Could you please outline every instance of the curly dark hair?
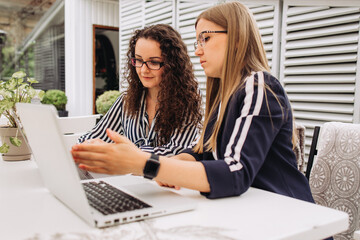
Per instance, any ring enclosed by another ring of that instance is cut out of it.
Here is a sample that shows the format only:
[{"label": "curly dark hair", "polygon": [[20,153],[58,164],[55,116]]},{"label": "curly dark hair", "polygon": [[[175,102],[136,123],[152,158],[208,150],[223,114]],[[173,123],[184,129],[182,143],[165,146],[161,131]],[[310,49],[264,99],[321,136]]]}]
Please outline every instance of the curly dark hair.
[{"label": "curly dark hair", "polygon": [[142,29],[136,30],[129,43],[129,49],[127,53],[128,63],[125,67],[124,76],[129,85],[124,98],[125,106],[125,110],[129,115],[136,116],[140,110],[141,95],[147,89],[142,85],[135,68],[131,63],[130,59],[135,56],[135,47],[137,40],[141,38],[154,40],[160,44],[161,53],[164,63],[161,83],[159,84],[160,90],[158,94],[158,112],[155,125],[155,129],[158,133],[157,140],[157,144],[162,145],[168,142],[175,129],[182,130],[186,121],[192,121],[200,127],[202,118],[201,102],[201,98],[197,82],[194,75],[191,61],[185,44],[182,40],[180,34],[169,25],[161,24],[149,26]]}]

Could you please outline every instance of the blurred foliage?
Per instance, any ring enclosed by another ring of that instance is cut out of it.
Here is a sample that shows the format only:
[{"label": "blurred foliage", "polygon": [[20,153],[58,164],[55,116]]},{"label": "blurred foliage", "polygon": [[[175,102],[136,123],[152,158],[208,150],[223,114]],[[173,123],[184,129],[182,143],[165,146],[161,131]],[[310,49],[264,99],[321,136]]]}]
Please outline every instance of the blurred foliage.
[{"label": "blurred foliage", "polygon": [[52,104],[55,106],[57,110],[61,111],[65,110],[67,102],[67,96],[66,96],[64,91],[55,89],[51,89],[46,91],[41,103],[46,104]]},{"label": "blurred foliage", "polygon": [[96,108],[97,112],[103,115],[105,115],[110,108],[121,94],[119,91],[115,90],[108,90],[110,91],[106,91],[102,94],[96,99]]},{"label": "blurred foliage", "polygon": [[28,69],[26,69],[26,58],[25,53],[20,53],[19,59],[18,62],[18,69],[16,69],[15,58],[16,54],[15,53],[16,48],[9,43],[12,43],[11,39],[7,39],[6,43],[2,50],[2,72],[1,74],[2,78],[11,78],[12,74],[16,71],[21,71],[19,70],[26,72],[29,77],[34,77],[35,65],[35,60],[34,47],[32,46],[29,47],[26,52],[28,60]]}]

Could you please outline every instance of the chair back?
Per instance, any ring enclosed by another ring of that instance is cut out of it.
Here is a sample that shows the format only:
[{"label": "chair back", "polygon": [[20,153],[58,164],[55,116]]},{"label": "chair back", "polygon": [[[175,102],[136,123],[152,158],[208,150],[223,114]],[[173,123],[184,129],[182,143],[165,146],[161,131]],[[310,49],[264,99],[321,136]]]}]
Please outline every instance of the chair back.
[{"label": "chair back", "polygon": [[294,126],[296,134],[296,144],[293,149],[296,157],[297,162],[297,166],[301,173],[302,172],[304,175],[306,168],[306,162],[304,161],[305,157],[305,126],[299,123],[295,122]]},{"label": "chair back", "polygon": [[309,180],[312,193],[316,203],[328,207],[343,211],[349,214],[350,225],[348,230],[335,236],[334,239],[353,239],[353,234],[355,230],[359,229],[360,197],[360,124],[354,124],[334,122],[328,122],[322,126],[319,134],[317,156],[312,167]]},{"label": "chair back", "polygon": [[69,150],[72,146],[77,143],[77,139],[84,134],[89,131],[95,126],[96,122],[101,116],[101,114],[97,114],[95,115],[80,116],[70,117],[61,117],[59,118],[59,122],[61,130],[64,135],[66,145]]},{"label": "chair back", "polygon": [[315,126],[314,130],[311,144],[308,158],[308,162],[307,163],[305,175],[308,180],[309,180],[311,169],[313,165],[313,160],[314,162],[315,155],[317,155],[317,144],[320,130],[320,126]]}]

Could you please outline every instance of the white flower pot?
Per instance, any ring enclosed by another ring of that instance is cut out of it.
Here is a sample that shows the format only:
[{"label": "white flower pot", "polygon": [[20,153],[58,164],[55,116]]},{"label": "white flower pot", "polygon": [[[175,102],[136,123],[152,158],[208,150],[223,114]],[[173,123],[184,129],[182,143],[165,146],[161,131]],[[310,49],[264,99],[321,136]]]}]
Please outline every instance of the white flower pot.
[{"label": "white flower pot", "polygon": [[21,147],[17,147],[11,144],[9,137],[15,137],[16,135],[17,128],[5,127],[0,127],[0,137],[1,145],[3,144],[2,141],[4,141],[10,146],[9,151],[8,153],[2,154],[2,159],[6,161],[16,161],[29,160],[31,157],[31,151],[28,146],[23,137],[22,137],[20,132],[19,132],[17,137],[22,141]]}]

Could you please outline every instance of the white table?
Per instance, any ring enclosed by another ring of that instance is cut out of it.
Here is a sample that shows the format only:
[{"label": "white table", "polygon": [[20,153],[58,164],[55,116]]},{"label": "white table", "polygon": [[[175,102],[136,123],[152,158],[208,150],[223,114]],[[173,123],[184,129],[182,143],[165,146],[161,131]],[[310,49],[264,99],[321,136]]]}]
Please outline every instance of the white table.
[{"label": "white table", "polygon": [[[348,229],[348,215],[343,212],[253,188],[251,188],[244,194],[239,197],[233,197],[215,200],[208,200],[195,191],[183,189],[178,192],[193,199],[199,204],[196,210],[103,229],[95,229],[90,227],[76,215],[51,195],[44,186],[40,178],[38,170],[34,161],[12,162],[6,162],[0,159],[0,239],[14,240],[21,239],[36,239],[40,240],[49,239],[83,239],[87,236],[91,236],[91,239],[101,239],[107,237],[111,239],[224,239],[281,239],[302,240],[321,239]],[[110,179],[114,185],[122,177],[111,177]]]},{"label": "white table", "polygon": [[354,240],[360,240],[360,230],[356,231],[354,233]]}]

